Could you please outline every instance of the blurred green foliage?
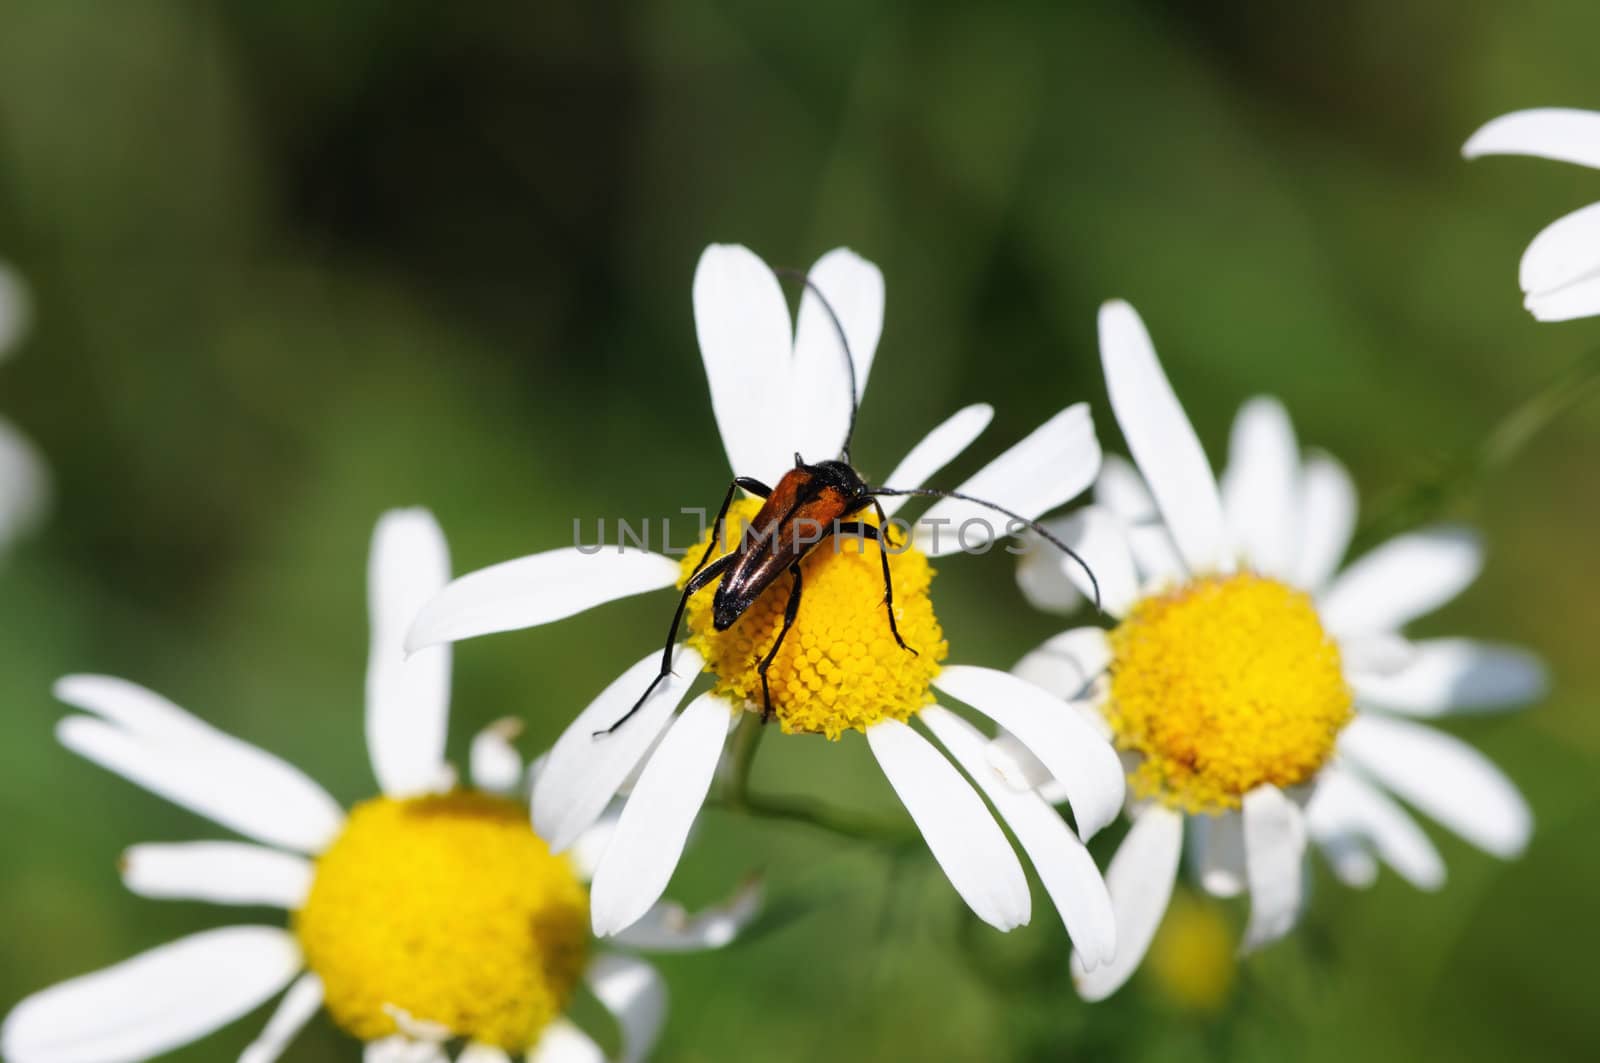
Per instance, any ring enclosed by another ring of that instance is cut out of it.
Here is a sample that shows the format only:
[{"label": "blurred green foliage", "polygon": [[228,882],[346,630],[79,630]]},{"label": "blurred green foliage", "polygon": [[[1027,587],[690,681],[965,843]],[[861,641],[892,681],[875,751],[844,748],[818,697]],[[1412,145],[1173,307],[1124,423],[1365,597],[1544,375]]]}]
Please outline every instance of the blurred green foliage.
[{"label": "blurred green foliage", "polygon": [[[1093,400],[1107,445],[1116,445],[1094,349],[1094,307],[1113,294],[1137,304],[1215,461],[1236,404],[1257,391],[1283,396],[1305,440],[1346,458],[1371,501],[1432,474],[1482,438],[1499,416],[1600,340],[1600,321],[1538,327],[1519,307],[1515,260],[1540,225],[1600,196],[1600,175],[1551,163],[1460,160],[1458,146],[1483,119],[1527,105],[1597,106],[1595,4],[1294,4],[774,5],[710,2],[580,5],[9,0],[0,11],[0,249],[35,289],[35,332],[0,377],[0,404],[50,455],[60,496],[54,520],[0,571],[0,807],[7,857],[0,895],[0,1002],[238,913],[132,899],[117,884],[115,854],[134,841],[216,836],[215,829],[60,751],[50,681],[71,669],[129,676],[304,767],[346,801],[372,792],[361,739],[365,543],[382,508],[422,502],[440,515],[461,571],[569,541],[573,516],[643,517],[716,501],[725,473],[693,338],[688,293],[694,259],[707,241],[737,241],[796,266],[841,243],[879,262],[889,281],[888,319],[855,450],[865,469],[883,473],[917,435],[962,403],[989,399],[1001,412],[967,470],[1071,400]],[[1600,660],[1594,651],[1600,412],[1591,404],[1564,419],[1459,506],[1492,544],[1485,577],[1425,630],[1516,639],[1547,654],[1559,685],[1543,707],[1461,726],[1526,789],[1539,823],[1528,857],[1505,866],[1437,832],[1452,875],[1442,895],[1422,896],[1387,875],[1368,893],[1342,891],[1319,871],[1311,919],[1294,939],[1247,961],[1219,1017],[1184,1015],[1140,979],[1107,1005],[1087,1007],[1069,990],[1065,939],[1041,897],[1033,927],[1006,938],[965,932],[955,898],[925,858],[904,863],[794,827],[708,815],[673,893],[700,902],[759,865],[784,920],[745,948],[663,961],[675,999],[662,1060],[1593,1059],[1600,1051],[1592,984],[1600,874]],[[453,742],[505,713],[527,718],[529,751],[548,743],[583,702],[658,639],[669,602],[653,598],[459,649]],[[938,584],[942,620],[961,659],[1004,666],[1061,625],[994,595],[1011,571],[1002,554],[949,565]],[[894,808],[859,742],[769,742],[758,785]],[[295,1060],[352,1060],[354,1045],[320,1019],[290,1053]],[[174,1058],[233,1058],[258,1016]]]}]

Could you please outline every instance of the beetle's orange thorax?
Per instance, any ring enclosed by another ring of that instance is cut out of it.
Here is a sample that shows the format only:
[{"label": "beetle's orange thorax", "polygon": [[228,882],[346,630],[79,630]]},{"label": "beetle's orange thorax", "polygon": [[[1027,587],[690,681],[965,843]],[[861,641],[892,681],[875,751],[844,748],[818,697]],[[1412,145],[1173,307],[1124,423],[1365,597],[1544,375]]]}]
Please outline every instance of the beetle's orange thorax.
[{"label": "beetle's orange thorax", "polygon": [[797,467],[785,473],[753,520],[752,527],[758,535],[788,538],[797,534],[802,538],[816,540],[818,529],[806,522],[814,522],[824,530],[846,514],[849,501],[843,493],[831,485],[816,487],[816,474],[807,468]]}]

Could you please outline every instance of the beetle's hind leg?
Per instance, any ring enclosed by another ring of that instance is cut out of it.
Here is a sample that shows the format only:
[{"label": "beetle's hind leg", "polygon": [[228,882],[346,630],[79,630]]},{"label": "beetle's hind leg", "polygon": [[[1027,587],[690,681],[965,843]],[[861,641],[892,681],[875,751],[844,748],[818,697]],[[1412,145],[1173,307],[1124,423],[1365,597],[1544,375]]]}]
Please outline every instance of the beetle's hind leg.
[{"label": "beetle's hind leg", "polygon": [[785,609],[783,624],[773,644],[757,666],[757,671],[761,678],[763,697],[762,723],[767,723],[772,717],[774,712],[769,688],[768,672],[797,616],[802,590],[802,576],[800,566],[797,561],[788,568],[793,578],[792,588]]},{"label": "beetle's hind leg", "polygon": [[596,738],[612,734],[636,714],[663,681],[672,674],[671,667],[672,652],[687,603],[693,595],[713,582],[729,567],[734,554],[728,554],[712,563],[710,559],[720,542],[722,527],[736,491],[741,488],[756,497],[765,498],[770,495],[771,489],[761,482],[750,477],[736,477],[730,484],[712,526],[710,540],[682,593],[664,647],[661,668],[641,696],[625,714],[611,725],[592,734]]},{"label": "beetle's hind leg", "polygon": [[665,645],[660,669],[641,696],[624,715],[607,727],[593,732],[593,737],[597,738],[614,733],[637,713],[664,680],[672,674],[671,663],[677,635],[688,601],[693,595],[712,583],[728,568],[734,555],[728,554],[700,569],[686,584],[682,593],[670,627]]},{"label": "beetle's hind leg", "polygon": [[879,544],[879,548],[885,591],[883,602],[885,606],[891,634],[900,648],[918,656],[918,651],[908,645],[899,633],[895,614],[892,578],[888,558],[888,541],[882,529],[887,523],[887,516],[875,500],[881,524],[877,526],[858,521],[848,522],[838,525],[835,535],[858,535],[865,539],[875,541]]}]

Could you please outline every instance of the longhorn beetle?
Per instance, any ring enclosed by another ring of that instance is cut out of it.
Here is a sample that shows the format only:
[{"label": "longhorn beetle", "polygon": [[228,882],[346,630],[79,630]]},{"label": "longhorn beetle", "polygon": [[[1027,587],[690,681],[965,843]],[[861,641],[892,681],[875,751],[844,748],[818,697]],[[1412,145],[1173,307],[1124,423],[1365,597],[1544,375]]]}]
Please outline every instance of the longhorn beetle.
[{"label": "longhorn beetle", "polygon": [[[954,491],[931,488],[872,487],[851,463],[850,450],[858,407],[854,361],[843,324],[824,295],[805,273],[778,267],[777,275],[799,282],[819,300],[839,338],[848,373],[851,409],[840,457],[809,464],[796,452],[794,465],[773,488],[751,477],[737,476],[732,480],[712,525],[710,542],[684,587],[666,638],[660,670],[628,712],[608,727],[594,733],[596,738],[613,733],[637,713],[662,681],[671,675],[671,658],[687,603],[695,594],[715,583],[712,612],[714,630],[725,631],[787,570],[792,580],[780,632],[757,666],[763,687],[763,723],[774,714],[766,675],[797,616],[802,592],[801,561],[829,535],[849,535],[879,541],[885,592],[883,601],[889,629],[898,646],[912,654],[918,653],[900,637],[894,613],[892,580],[883,531],[888,519],[879,498],[894,496],[953,498],[987,507],[1029,528],[1070,557],[1089,577],[1097,610],[1100,606],[1098,580],[1083,559],[1048,529],[999,504]],[[751,524],[757,534],[741,536],[738,547],[713,561],[711,557],[721,541],[721,529],[736,493],[740,489],[765,501]],[[879,525],[848,519],[870,506],[877,511]],[[820,532],[803,538],[799,531],[801,521]]]}]

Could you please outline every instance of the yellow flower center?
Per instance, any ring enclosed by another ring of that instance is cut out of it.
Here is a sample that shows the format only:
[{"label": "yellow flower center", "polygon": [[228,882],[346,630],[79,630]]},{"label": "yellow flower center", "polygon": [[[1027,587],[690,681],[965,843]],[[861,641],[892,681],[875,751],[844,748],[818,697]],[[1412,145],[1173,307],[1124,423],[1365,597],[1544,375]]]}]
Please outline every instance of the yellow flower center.
[{"label": "yellow flower center", "polygon": [[[926,556],[914,547],[891,544],[888,554],[898,631],[913,653],[899,646],[891,633],[885,605],[881,555],[877,542],[849,536],[824,538],[802,561],[802,594],[797,616],[767,674],[774,713],[785,733],[818,733],[835,740],[847,729],[863,730],[885,718],[904,720],[933,700],[929,687],[949,651],[928,595],[933,571]],[[786,571],[724,632],[714,630],[712,611],[714,584],[692,598],[687,608],[688,643],[702,653],[717,679],[716,691],[740,701],[751,711],[762,712],[763,692],[758,666],[779,636],[793,580]],[[743,499],[730,509],[718,554],[734,548],[761,505],[760,499]],[[679,586],[686,584],[710,541],[710,531],[685,555]],[[875,524],[874,514],[853,518]]]},{"label": "yellow flower center", "polygon": [[318,860],[310,894],[293,921],[309,967],[323,979],[326,1007],[339,1026],[368,1042],[396,1033],[395,1009],[464,1037],[519,1053],[531,1047],[549,1022],[561,1014],[583,969],[588,941],[588,896],[565,858],[554,856],[530,827],[526,809],[512,802],[474,792],[402,800],[379,798],[355,807],[338,839]]},{"label": "yellow flower center", "polygon": [[1136,793],[1191,812],[1214,812],[1240,807],[1242,796],[1263,783],[1287,788],[1310,779],[1331,754],[1336,736],[1352,716],[1352,696],[1343,676],[1338,648],[1322,627],[1310,597],[1274,580],[1244,573],[1197,579],[1171,592],[1142,599],[1110,634],[1113,659],[1108,714],[1120,747],[1138,754],[1142,760],[1131,776]]}]

